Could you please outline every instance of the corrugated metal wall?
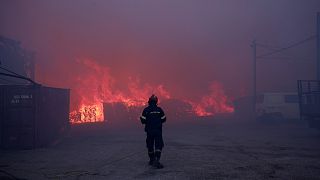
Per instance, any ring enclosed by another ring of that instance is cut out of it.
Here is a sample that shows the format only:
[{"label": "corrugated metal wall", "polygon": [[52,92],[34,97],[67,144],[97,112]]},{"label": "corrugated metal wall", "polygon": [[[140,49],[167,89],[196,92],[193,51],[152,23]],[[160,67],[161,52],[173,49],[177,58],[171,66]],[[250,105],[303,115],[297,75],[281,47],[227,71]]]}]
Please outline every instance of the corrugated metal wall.
[{"label": "corrugated metal wall", "polygon": [[70,91],[67,89],[60,89],[41,86],[29,85],[2,85],[0,88],[1,104],[0,109],[0,124],[1,147],[8,149],[27,149],[44,146],[49,144],[55,140],[63,130],[68,129],[69,125],[69,97]]}]

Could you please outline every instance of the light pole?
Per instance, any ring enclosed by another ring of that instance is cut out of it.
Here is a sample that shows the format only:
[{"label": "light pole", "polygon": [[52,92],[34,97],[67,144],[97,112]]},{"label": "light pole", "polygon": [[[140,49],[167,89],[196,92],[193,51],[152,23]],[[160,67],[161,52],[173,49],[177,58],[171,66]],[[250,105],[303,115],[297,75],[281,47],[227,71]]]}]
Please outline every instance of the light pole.
[{"label": "light pole", "polygon": [[320,81],[320,12],[318,12],[317,15],[317,32],[316,36],[317,40],[317,80]]}]

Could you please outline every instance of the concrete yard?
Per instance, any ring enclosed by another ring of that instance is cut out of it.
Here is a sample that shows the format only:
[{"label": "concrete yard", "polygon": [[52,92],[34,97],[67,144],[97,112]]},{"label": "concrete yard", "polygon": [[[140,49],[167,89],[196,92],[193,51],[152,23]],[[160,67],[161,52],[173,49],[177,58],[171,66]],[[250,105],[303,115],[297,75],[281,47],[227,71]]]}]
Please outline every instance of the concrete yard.
[{"label": "concrete yard", "polygon": [[132,127],[110,127],[105,124],[85,125],[72,127],[70,133],[63,139],[50,147],[32,150],[1,151],[0,162],[0,177],[9,179],[14,177],[21,179],[245,179],[289,179],[298,180],[302,179],[313,180],[320,179],[320,132],[309,128],[302,122],[274,124],[265,124],[254,122],[240,123],[233,120],[208,120],[191,123],[178,123],[172,124],[169,119],[164,126],[164,133],[165,146],[161,159],[165,169],[155,169],[147,165],[148,160],[143,129],[138,123]]}]

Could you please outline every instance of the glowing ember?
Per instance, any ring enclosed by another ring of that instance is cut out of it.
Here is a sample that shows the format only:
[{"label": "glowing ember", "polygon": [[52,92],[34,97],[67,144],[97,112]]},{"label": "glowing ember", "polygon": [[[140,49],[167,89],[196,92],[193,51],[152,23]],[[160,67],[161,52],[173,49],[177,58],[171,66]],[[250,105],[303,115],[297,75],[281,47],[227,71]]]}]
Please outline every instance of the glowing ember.
[{"label": "glowing ember", "polygon": [[98,104],[98,105],[87,106],[83,105],[78,111],[74,111],[70,113],[70,122],[73,123],[77,123],[94,122],[99,122],[103,121],[104,117],[103,116],[103,110],[102,105]]}]

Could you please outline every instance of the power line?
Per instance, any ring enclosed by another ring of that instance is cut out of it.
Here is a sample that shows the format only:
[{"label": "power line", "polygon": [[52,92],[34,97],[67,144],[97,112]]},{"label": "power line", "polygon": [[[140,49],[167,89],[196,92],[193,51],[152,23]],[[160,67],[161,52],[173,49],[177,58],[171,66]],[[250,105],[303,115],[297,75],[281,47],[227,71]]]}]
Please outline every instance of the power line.
[{"label": "power line", "polygon": [[259,58],[260,60],[261,62],[261,60],[264,61],[262,60],[272,59],[276,60],[277,59],[292,60],[296,60],[307,61],[313,61],[314,59],[315,58],[301,57],[263,57]]},{"label": "power line", "polygon": [[263,55],[258,56],[255,58],[262,58],[266,56],[269,56],[274,54],[279,53],[286,50],[300,45],[308,41],[315,39],[317,36],[315,35],[313,35],[303,40],[297,42],[293,44],[283,48],[278,49],[272,52],[263,54]]},{"label": "power line", "polygon": [[272,50],[277,50],[281,48],[279,47],[271,46],[266,44],[256,43],[257,46],[267,49]]}]

